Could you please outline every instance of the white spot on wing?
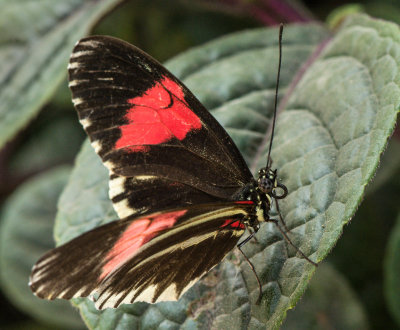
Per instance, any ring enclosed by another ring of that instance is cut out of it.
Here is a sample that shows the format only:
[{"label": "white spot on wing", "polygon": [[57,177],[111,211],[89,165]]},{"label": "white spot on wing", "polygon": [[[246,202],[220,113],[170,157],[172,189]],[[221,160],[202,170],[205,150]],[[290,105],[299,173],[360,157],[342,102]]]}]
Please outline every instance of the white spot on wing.
[{"label": "white spot on wing", "polygon": [[[103,293],[97,300],[95,299],[94,298],[95,304],[95,306],[97,309],[114,308],[115,305],[119,298],[123,292],[118,293],[120,294],[114,295],[113,295],[111,291],[108,290],[104,292]],[[102,307],[101,305],[104,303],[104,304]]]},{"label": "white spot on wing", "polygon": [[83,292],[86,290],[86,287],[83,287],[81,288],[75,293],[73,297],[82,297]]},{"label": "white spot on wing", "polygon": [[83,103],[84,101],[83,99],[79,98],[73,98],[72,101],[74,105],[74,106],[78,106],[78,105]]},{"label": "white spot on wing", "polygon": [[92,50],[84,50],[82,51],[77,51],[71,54],[70,58],[72,59],[77,58],[81,56],[84,56],[91,55],[95,52]]},{"label": "white spot on wing", "polygon": [[142,175],[140,176],[133,177],[137,180],[152,180],[158,177],[150,175]]},{"label": "white spot on wing", "polygon": [[[126,291],[120,292],[118,294],[114,294],[110,291],[104,292],[101,296],[95,303],[96,308],[100,308],[103,303],[102,309],[109,308],[113,308],[117,307],[117,303],[122,304],[126,304],[133,303],[133,298],[135,302],[141,301],[142,302],[152,303],[153,298],[158,287],[154,285],[150,285],[143,290],[135,299],[134,298],[138,290],[132,290],[127,294],[123,300],[119,302],[121,297],[126,294]],[[174,284],[167,288],[157,300],[157,302],[164,301],[177,301],[176,285]]]},{"label": "white spot on wing", "polygon": [[69,289],[66,289],[59,294],[58,295],[57,297],[60,298],[65,298],[63,297],[67,294],[68,290]]},{"label": "white spot on wing", "polygon": [[68,85],[69,87],[73,87],[77,85],[78,84],[78,80],[72,80],[74,81],[70,81]]},{"label": "white spot on wing", "polygon": [[166,288],[165,289],[157,299],[156,301],[158,302],[165,301],[175,301],[178,299],[178,295],[176,286],[174,283],[172,284]]},{"label": "white spot on wing", "polygon": [[133,299],[136,292],[136,290],[131,290],[126,297],[125,296],[123,303],[122,301],[122,305],[124,303],[131,303],[131,302]]},{"label": "white spot on wing", "polygon": [[146,63],[143,63],[143,67],[149,72],[152,72],[152,70],[150,66]]},{"label": "white spot on wing", "polygon": [[[157,288],[157,286],[151,285],[144,290],[143,290],[135,300],[136,301],[141,301],[151,303],[154,296],[155,291]],[[130,302],[131,299],[127,300],[126,302]],[[125,301],[125,299],[123,300]]]},{"label": "white spot on wing", "polygon": [[69,62],[68,66],[67,67],[68,70],[76,69],[80,67],[80,62],[76,61],[77,62]]},{"label": "white spot on wing", "polygon": [[114,173],[113,170],[115,166],[114,163],[113,163],[110,161],[105,161],[107,162],[103,162],[103,165],[107,168],[109,169],[110,173]]},{"label": "white spot on wing", "polygon": [[48,269],[46,268],[42,268],[42,269],[35,271],[35,273],[33,277],[32,278],[32,282],[34,283],[39,281],[48,273]]},{"label": "white spot on wing", "polygon": [[92,141],[91,144],[92,146],[96,152],[97,153],[99,153],[102,147],[100,143],[98,142],[100,141],[94,140],[96,141]]},{"label": "white spot on wing", "polygon": [[[123,300],[119,302],[121,297],[126,294],[126,290],[115,294],[110,290],[105,291],[95,302],[96,309],[102,309],[111,308],[115,308],[122,304],[127,304],[140,301],[142,302],[153,303],[153,298],[158,288],[158,285],[151,285],[146,288],[134,299],[134,298],[138,290],[132,290],[127,294]],[[176,301],[189,289],[197,282],[200,277],[198,277],[189,282],[189,283],[182,291],[178,297],[176,286],[174,283],[167,287],[160,295],[155,302],[170,301]]]},{"label": "white spot on wing", "polygon": [[33,269],[41,267],[45,265],[56,258],[57,257],[59,256],[59,253],[55,252],[57,253],[52,253],[51,255],[47,256],[47,257],[36,264]]},{"label": "white spot on wing", "polygon": [[45,284],[43,284],[36,288],[35,292],[34,292],[36,296],[50,300],[52,300],[52,298],[55,298],[53,292],[47,292],[49,293],[45,294],[45,290],[46,289]]},{"label": "white spot on wing", "polygon": [[84,119],[80,119],[80,122],[85,129],[90,126],[91,126],[92,123],[89,118],[82,118]]},{"label": "white spot on wing", "polygon": [[88,40],[81,40],[79,43],[80,46],[85,46],[95,48],[103,45],[103,43],[99,41],[91,39],[86,39]]},{"label": "white spot on wing", "polygon": [[127,199],[124,199],[117,203],[113,203],[113,206],[115,210],[120,218],[124,218],[130,216],[134,211],[128,204],[128,203]]},{"label": "white spot on wing", "polygon": [[109,198],[111,199],[120,194],[124,193],[124,186],[126,178],[121,176],[117,176],[117,177],[109,181]]},{"label": "white spot on wing", "polygon": [[73,80],[69,82],[69,87],[73,87],[78,85],[82,83],[86,83],[90,81],[89,79],[82,79],[80,80],[76,79],[78,80]]}]

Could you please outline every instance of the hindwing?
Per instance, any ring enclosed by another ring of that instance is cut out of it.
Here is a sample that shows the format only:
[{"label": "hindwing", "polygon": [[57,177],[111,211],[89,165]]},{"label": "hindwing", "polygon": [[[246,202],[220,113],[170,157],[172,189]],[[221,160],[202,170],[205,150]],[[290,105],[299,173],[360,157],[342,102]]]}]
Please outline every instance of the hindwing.
[{"label": "hindwing", "polygon": [[109,196],[117,213],[120,218],[124,218],[129,216],[161,211],[175,206],[187,206],[195,204],[211,203],[217,201],[216,197],[205,193],[201,190],[180,182],[175,182],[156,176],[139,176],[129,177],[119,176],[115,174],[111,174],[109,184]]},{"label": "hindwing", "polygon": [[220,262],[229,251],[234,248],[246,228],[242,221],[253,209],[253,202],[237,202],[199,205],[115,221],[94,229],[57,248],[50,251],[41,258],[34,267],[30,279],[30,285],[35,294],[46,299],[81,297],[91,296],[96,302],[96,307],[100,309],[111,307],[115,308],[121,304],[142,301],[153,303],[168,300],[176,300],[205,273]]}]

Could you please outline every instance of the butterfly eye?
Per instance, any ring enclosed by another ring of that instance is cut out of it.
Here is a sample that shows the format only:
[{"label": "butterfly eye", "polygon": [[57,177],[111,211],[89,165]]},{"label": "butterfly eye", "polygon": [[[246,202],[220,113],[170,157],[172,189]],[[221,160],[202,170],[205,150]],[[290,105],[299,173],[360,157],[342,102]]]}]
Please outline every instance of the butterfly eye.
[{"label": "butterfly eye", "polygon": [[274,180],[270,180],[272,179],[269,177],[267,178],[260,178],[258,181],[258,185],[261,190],[265,193],[269,193],[272,191],[273,187]]}]

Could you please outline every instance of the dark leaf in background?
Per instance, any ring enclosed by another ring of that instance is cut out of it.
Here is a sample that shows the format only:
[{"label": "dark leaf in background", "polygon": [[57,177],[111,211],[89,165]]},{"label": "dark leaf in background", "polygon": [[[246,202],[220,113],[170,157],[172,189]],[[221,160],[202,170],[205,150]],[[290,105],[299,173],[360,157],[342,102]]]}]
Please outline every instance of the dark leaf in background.
[{"label": "dark leaf in background", "polygon": [[122,0],[105,0],[93,1],[75,0],[57,1],[49,0],[24,2],[1,0],[0,5],[0,42],[2,46],[0,52],[0,147],[14,137],[17,132],[26,126],[53,94],[65,76],[69,56],[75,42],[86,33],[100,17]]},{"label": "dark leaf in background", "polygon": [[385,290],[385,296],[389,310],[392,316],[396,321],[399,326],[400,324],[400,280],[399,276],[400,272],[400,217],[399,217],[392,231],[388,244],[386,252],[385,266],[384,270]]},{"label": "dark leaf in background", "polygon": [[[240,16],[248,16],[268,26],[277,25],[281,23],[290,23],[309,22],[313,20],[313,16],[309,10],[299,1],[293,0],[260,0],[254,1],[232,0],[222,0],[218,1],[206,0],[196,0],[197,4],[211,10],[226,12]],[[190,1],[180,0],[183,3],[187,3]]]},{"label": "dark leaf in background", "polygon": [[0,282],[2,291],[6,294],[10,301],[32,317],[42,322],[65,328],[82,328],[83,324],[77,311],[73,309],[67,301],[61,301],[51,302],[40,299],[33,295],[28,285],[28,281],[32,266],[43,253],[55,246],[53,235],[54,218],[57,210],[57,200],[68,179],[71,169],[67,167],[60,167],[37,176],[19,187],[7,202],[2,213],[0,232]]},{"label": "dark leaf in background", "polygon": [[307,290],[295,308],[289,312],[281,330],[301,329],[339,329],[343,330],[364,329],[368,329],[368,319],[366,314],[360,301],[343,275],[338,272],[328,263],[323,263],[318,269],[310,282]]},{"label": "dark leaf in background", "polygon": [[9,163],[9,167],[13,174],[17,174],[21,175],[45,168],[54,165],[69,161],[74,158],[81,145],[83,136],[81,126],[76,125],[76,116],[71,117],[58,118],[53,120],[46,125],[43,125],[40,130],[33,134],[29,140],[16,151]]}]

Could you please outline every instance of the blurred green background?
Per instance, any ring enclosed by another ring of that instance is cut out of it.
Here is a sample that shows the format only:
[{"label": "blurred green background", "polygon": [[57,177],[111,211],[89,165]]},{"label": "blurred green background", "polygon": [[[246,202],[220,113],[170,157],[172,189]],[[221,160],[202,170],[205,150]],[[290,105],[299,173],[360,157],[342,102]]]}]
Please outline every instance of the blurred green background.
[{"label": "blurred green background", "polygon": [[[123,2],[101,19],[93,28],[92,34],[104,34],[117,37],[134,44],[162,62],[187,49],[231,32],[261,26],[295,22],[320,21],[322,25],[330,22],[333,26],[339,14],[350,1],[278,1],[220,0],[174,1],[138,0]],[[400,324],[389,311],[387,298],[384,293],[385,279],[384,265],[388,254],[397,252],[395,243],[388,244],[390,237],[399,236],[394,229],[400,210],[400,133],[396,131],[391,141],[375,180],[369,188],[360,208],[327,260],[346,284],[345,290],[351,291],[351,298],[363,307],[370,329],[398,329]],[[2,207],[1,228],[12,225],[12,218],[19,215],[12,213],[10,204],[19,202],[8,198],[14,193],[23,194],[20,188],[35,177],[50,170],[63,172],[67,181],[68,165],[72,164],[85,136],[73,109],[67,84],[65,71],[63,80],[56,92],[36,116],[8,142],[0,152],[0,200]],[[8,300],[11,293],[4,289],[0,293],[0,329],[54,329],[51,319],[47,323],[33,319],[22,303]],[[363,11],[372,16],[400,23],[400,3],[396,1],[372,1],[362,1],[346,10]],[[51,233],[51,226],[41,225],[40,218],[52,218],[55,214],[56,201],[64,182],[49,179],[48,185],[36,193],[42,196],[50,189],[48,198],[43,197],[43,204],[52,199],[54,206],[42,214],[38,212],[38,224],[43,232]],[[79,320],[74,321],[75,315],[62,325],[67,328],[81,327]],[[321,315],[317,329],[333,329]],[[289,323],[287,329],[304,328],[301,324]],[[335,280],[328,276],[319,280],[335,285]],[[7,62],[2,62],[0,70],[7,70]],[[52,242],[45,242],[43,248],[51,246]],[[306,294],[302,302],[312,299]],[[35,29],[35,20],[28,23]],[[7,276],[7,271],[2,268],[3,276]],[[0,6],[8,6],[5,0]],[[0,28],[0,36],[6,31]],[[30,1],[33,5],[41,1]],[[292,317],[289,311],[288,323]]]}]

